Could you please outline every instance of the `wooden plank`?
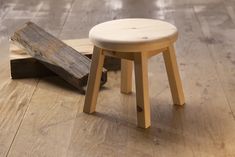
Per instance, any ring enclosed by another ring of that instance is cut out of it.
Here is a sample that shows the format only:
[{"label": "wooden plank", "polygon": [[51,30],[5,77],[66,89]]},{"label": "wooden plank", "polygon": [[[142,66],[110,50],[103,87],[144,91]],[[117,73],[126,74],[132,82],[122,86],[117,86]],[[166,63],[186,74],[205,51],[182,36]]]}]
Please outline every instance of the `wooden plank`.
[{"label": "wooden plank", "polygon": [[[234,32],[235,26],[234,9],[233,5],[229,1],[223,5],[208,6],[209,11],[205,9],[206,10],[200,10],[200,8],[208,8],[205,6],[194,6],[194,10],[199,21],[202,27],[202,31],[204,36],[203,40],[207,43],[211,57],[212,57],[216,71],[219,77],[220,83],[223,87],[223,91],[225,92],[227,102],[231,110],[230,112],[235,120],[235,96],[234,98],[235,92],[235,83],[234,85],[235,79],[235,55],[234,51],[235,47],[233,43],[235,42],[235,30]],[[229,19],[226,21],[221,18],[211,19],[215,16],[222,17]]]},{"label": "wooden plank", "polygon": [[[26,20],[30,20],[30,18],[25,17],[25,14],[22,14],[27,10],[27,15],[31,15],[35,12],[28,11],[32,9],[37,13],[36,7],[31,3],[27,5],[27,9],[16,9],[17,5],[25,6],[25,3],[23,1],[19,2],[16,0],[11,0],[9,1],[0,1],[0,94],[0,152],[0,156],[7,156],[13,142],[20,126],[21,126],[22,120],[26,113],[32,96],[35,90],[38,83],[38,79],[29,79],[19,80],[15,81],[10,79],[9,58],[9,34],[13,31],[12,27],[16,27],[20,23]],[[15,16],[11,16],[13,12],[17,10],[18,12],[18,18]]]},{"label": "wooden plank", "polygon": [[73,124],[76,119],[76,114],[78,109],[82,107],[82,104],[84,96],[78,94],[76,90],[65,84],[62,80],[57,77],[47,77],[40,80],[30,102],[30,106],[26,114],[12,145],[8,155],[9,157],[22,156],[36,156],[34,155],[55,157],[58,156],[65,156],[69,142],[73,126]]},{"label": "wooden plank", "polygon": [[[234,138],[234,134],[230,131],[235,129],[234,121],[231,115],[228,114],[230,109],[226,100],[225,94],[215,67],[215,63],[210,53],[211,53],[205,40],[206,39],[202,31],[203,28],[198,21],[192,8],[185,9],[179,9],[167,15],[170,15],[170,20],[174,21],[179,30],[180,37],[177,43],[177,55],[181,73],[183,77],[182,82],[184,85],[186,100],[186,106],[182,108],[177,107],[170,110],[165,106],[158,105],[160,107],[153,106],[156,113],[155,119],[161,118],[160,124],[165,131],[165,135],[172,136],[172,140],[167,140],[169,141],[162,145],[164,138],[160,137],[161,148],[170,149],[169,154],[164,149],[160,149],[160,154],[167,154],[169,155],[178,154],[174,156],[225,156],[235,153],[229,148],[234,146],[234,142],[230,140]],[[157,98],[161,100],[166,97],[165,92],[162,92]],[[211,9],[201,7],[200,11],[204,10],[204,9],[209,11]],[[169,99],[165,104],[170,104]],[[211,17],[218,17],[220,16],[214,15]],[[171,141],[174,144],[168,145]],[[223,145],[230,145],[228,146],[223,147]],[[215,8],[213,4],[211,8]],[[216,13],[219,10],[215,9]],[[164,137],[164,133],[162,133],[163,137]]]},{"label": "wooden plank", "polygon": [[31,78],[49,76],[55,76],[57,75],[46,67],[36,59],[27,54],[27,51],[21,46],[13,42],[11,42],[10,45],[10,65],[11,77],[12,79]]},{"label": "wooden plank", "polygon": [[33,94],[36,89],[37,84],[39,80],[33,79],[27,79],[14,81],[9,78],[9,74],[8,61],[6,62],[1,62],[0,70],[1,74],[0,79],[0,92],[1,90],[0,99],[0,156],[6,156],[8,151],[9,150],[16,134],[21,124],[23,118],[29,106],[30,101]]},{"label": "wooden plank", "polygon": [[[21,46],[17,43],[11,42],[10,47],[10,61],[11,73],[12,79],[24,78],[43,77],[48,76],[52,76],[56,75],[56,74],[47,68],[37,60],[27,54],[27,50],[26,50]],[[91,59],[92,55],[93,44],[89,41],[90,40],[86,38],[84,39],[75,39],[63,40],[63,42],[70,46],[77,51]],[[108,70],[119,70],[120,68],[120,59],[115,58],[107,56],[105,59],[104,63],[104,67]]]},{"label": "wooden plank", "polygon": [[[70,140],[69,145],[66,156],[68,157],[85,156],[96,156],[94,157],[103,156],[115,157],[120,156],[127,156],[127,152],[126,150],[133,146],[129,144],[129,136],[133,133],[129,130],[137,130],[136,124],[135,95],[125,95],[120,93],[120,72],[109,72],[109,80],[106,84],[106,89],[99,93],[99,97],[97,101],[96,113],[90,115],[84,114],[81,108],[78,109],[77,117],[74,123]],[[128,110],[129,106],[134,106],[133,113],[132,115]],[[132,122],[128,121],[128,118],[133,116]]]},{"label": "wooden plank", "polygon": [[[87,83],[88,76],[91,62],[89,58],[82,55],[75,50],[53,36],[46,32],[35,24],[31,22],[27,22],[24,27],[15,32],[11,39],[26,48],[30,55],[38,60],[49,69],[57,74],[66,81],[75,87],[79,89]],[[106,82],[107,71],[103,69],[102,79],[102,83]]]},{"label": "wooden plank", "polygon": [[[10,47],[10,59],[11,75],[12,79],[26,78],[41,77],[49,76],[53,76],[57,75],[52,71],[47,68],[36,59],[28,55],[27,51],[25,48],[14,42],[11,42]],[[88,40],[90,39],[75,39],[71,40],[64,40],[62,41],[76,50],[76,51],[80,52],[89,58],[91,58],[92,53],[92,43]]]},{"label": "wooden plank", "polygon": [[29,57],[31,58],[22,58],[12,59],[10,60],[11,74],[11,78],[13,79],[30,78],[43,77],[47,76],[51,76],[56,75],[53,71],[50,70],[37,60],[33,58]]}]

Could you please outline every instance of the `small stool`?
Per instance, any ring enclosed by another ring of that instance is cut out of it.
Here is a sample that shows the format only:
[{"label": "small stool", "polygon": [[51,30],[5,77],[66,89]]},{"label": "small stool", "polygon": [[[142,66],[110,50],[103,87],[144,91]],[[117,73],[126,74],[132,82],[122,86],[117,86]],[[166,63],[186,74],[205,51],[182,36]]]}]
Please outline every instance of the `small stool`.
[{"label": "small stool", "polygon": [[102,70],[105,56],[109,56],[121,58],[121,93],[130,93],[132,89],[132,70],[133,68],[132,61],[134,61],[136,92],[137,113],[138,127],[147,128],[151,125],[150,121],[150,108],[148,88],[148,58],[153,56],[162,52],[163,54],[172,96],[174,105],[182,105],[185,103],[183,91],[180,76],[178,70],[174,47],[173,45],[177,38],[177,28],[171,24],[163,21],[151,19],[121,19],[105,22],[97,25],[92,28],[89,33],[89,37],[94,45],[92,61],[85,100],[84,108],[84,112],[91,113],[95,111],[97,98],[100,84]]}]

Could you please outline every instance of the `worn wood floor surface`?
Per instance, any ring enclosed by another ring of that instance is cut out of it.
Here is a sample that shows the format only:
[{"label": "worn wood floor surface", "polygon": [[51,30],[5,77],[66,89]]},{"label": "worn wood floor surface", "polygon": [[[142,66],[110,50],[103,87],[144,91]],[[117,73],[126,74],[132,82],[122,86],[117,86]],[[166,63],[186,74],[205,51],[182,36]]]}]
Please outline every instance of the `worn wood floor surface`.
[{"label": "worn wood floor surface", "polygon": [[[0,0],[0,157],[30,156],[49,157],[121,157],[125,156],[144,157],[235,157],[235,1],[229,0],[102,0]],[[185,107],[175,107],[172,103],[163,60],[161,55],[152,58],[149,63],[149,76],[152,125],[150,129],[143,130],[136,127],[135,93],[128,95],[120,94],[120,72],[110,72],[108,82],[100,93],[97,106],[97,114],[89,115],[82,113],[84,96],[79,94],[76,90],[57,77],[51,77],[40,79],[32,79],[10,80],[8,53],[8,36],[19,26],[29,20],[33,21],[61,39],[78,38],[87,37],[89,29],[96,24],[104,21],[128,17],[139,17],[163,19],[172,23],[178,27],[180,35],[176,47],[179,67],[185,92],[186,102]]]}]

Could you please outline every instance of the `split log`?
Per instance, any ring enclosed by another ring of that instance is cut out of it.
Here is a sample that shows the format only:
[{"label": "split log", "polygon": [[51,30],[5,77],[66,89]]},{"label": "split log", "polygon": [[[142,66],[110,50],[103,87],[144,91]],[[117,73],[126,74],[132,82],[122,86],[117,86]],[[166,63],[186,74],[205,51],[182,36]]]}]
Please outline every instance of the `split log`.
[{"label": "split log", "polygon": [[[38,60],[42,64],[49,69],[60,76],[62,78],[69,83],[79,89],[87,83],[88,76],[90,69],[91,60],[87,57],[78,52],[55,37],[51,35],[35,24],[31,22],[27,22],[24,27],[15,32],[11,39],[13,41],[18,43],[24,47],[27,51],[29,55]],[[102,83],[106,82],[107,74],[107,70],[103,69],[102,79]]]}]

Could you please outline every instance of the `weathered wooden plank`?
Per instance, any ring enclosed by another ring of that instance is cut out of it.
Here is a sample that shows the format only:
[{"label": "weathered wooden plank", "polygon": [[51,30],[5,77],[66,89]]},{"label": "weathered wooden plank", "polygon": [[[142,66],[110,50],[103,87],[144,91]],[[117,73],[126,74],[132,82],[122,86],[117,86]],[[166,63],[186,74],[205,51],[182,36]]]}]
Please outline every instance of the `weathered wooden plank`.
[{"label": "weathered wooden plank", "polygon": [[[71,47],[66,45],[65,43],[59,40],[55,37],[51,35],[35,24],[31,22],[27,22],[24,27],[15,32],[11,39],[26,48],[28,53],[39,61],[48,68],[57,74],[62,78],[75,87],[79,89],[87,83],[88,75],[90,70],[90,66],[91,62],[89,58],[79,53]],[[102,77],[102,83],[106,82],[107,72],[104,68],[103,70]]]},{"label": "weathered wooden plank", "polygon": [[56,75],[56,74],[47,68],[37,60],[29,55],[28,55],[26,50],[20,47],[13,43],[11,43],[10,46],[10,65],[11,77],[12,79],[31,78],[36,77],[51,76]]},{"label": "weathered wooden plank", "polygon": [[50,70],[37,60],[33,58],[21,58],[19,59],[14,59],[10,60],[11,74],[11,78],[13,79],[30,78],[42,77],[47,76],[51,76],[56,75],[55,73]]},{"label": "weathered wooden plank", "polygon": [[[36,59],[27,54],[27,50],[13,42],[11,42],[10,47],[10,59],[11,75],[12,79],[27,78],[39,77],[50,76],[56,75],[56,74],[47,68]],[[91,59],[92,55],[93,45],[90,41],[86,38],[84,39],[77,39],[63,40],[63,42],[70,46],[77,51]],[[107,56],[105,59],[104,66],[107,70],[119,70],[120,68],[120,59]]]}]

